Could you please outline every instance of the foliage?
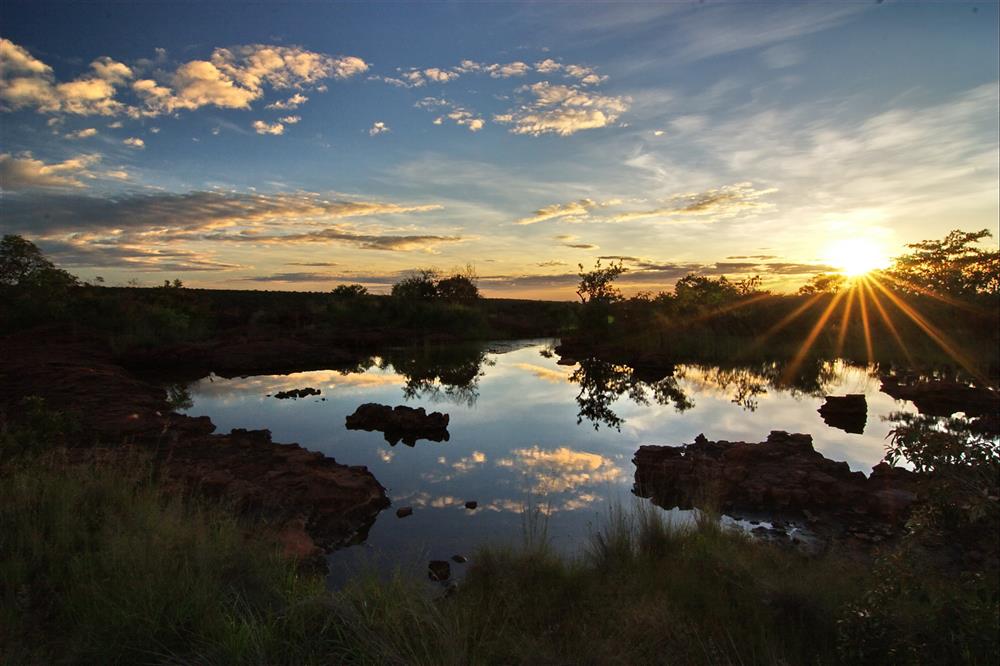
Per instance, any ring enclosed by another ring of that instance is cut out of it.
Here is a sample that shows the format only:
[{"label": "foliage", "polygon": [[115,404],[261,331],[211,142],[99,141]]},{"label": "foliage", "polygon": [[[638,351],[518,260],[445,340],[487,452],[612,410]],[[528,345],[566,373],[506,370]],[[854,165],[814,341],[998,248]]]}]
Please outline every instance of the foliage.
[{"label": "foliage", "polygon": [[392,298],[404,301],[430,300],[438,296],[436,284],[437,272],[431,269],[424,269],[398,282],[392,286],[391,292]]},{"label": "foliage", "polygon": [[935,293],[962,296],[981,294],[1000,295],[1000,250],[988,250],[978,245],[982,240],[993,237],[989,230],[983,229],[976,232],[951,231],[942,240],[926,240],[907,245],[913,251],[895,258],[892,266],[886,273],[897,281],[902,288],[914,291],[928,290]]},{"label": "foliage", "polygon": [[76,284],[78,280],[66,271],[56,268],[53,263],[44,256],[36,245],[18,235],[5,235],[0,242],[0,287],[35,288],[48,292],[67,288]]},{"label": "foliage", "polygon": [[828,272],[814,275],[809,281],[799,289],[798,293],[802,295],[810,295],[828,293],[836,293],[845,287],[847,283],[847,277],[840,273],[832,273]]},{"label": "foliage", "polygon": [[474,281],[466,275],[453,275],[438,281],[437,286],[438,296],[444,300],[452,302],[468,303],[480,298],[479,290]]},{"label": "foliage", "polygon": [[36,396],[29,396],[22,399],[17,407],[16,415],[7,415],[0,411],[0,464],[25,456],[35,456],[77,436],[80,431],[80,424],[73,416],[49,407],[43,398]]},{"label": "foliage", "polygon": [[622,299],[621,291],[614,286],[614,281],[629,270],[619,261],[616,265],[613,261],[609,266],[603,267],[599,258],[593,270],[585,271],[583,265],[579,264],[579,274],[580,281],[576,293],[583,304],[612,303]]},{"label": "foliage", "polygon": [[336,299],[349,301],[356,300],[368,295],[368,289],[360,284],[342,284],[337,286],[331,291],[331,295]]}]

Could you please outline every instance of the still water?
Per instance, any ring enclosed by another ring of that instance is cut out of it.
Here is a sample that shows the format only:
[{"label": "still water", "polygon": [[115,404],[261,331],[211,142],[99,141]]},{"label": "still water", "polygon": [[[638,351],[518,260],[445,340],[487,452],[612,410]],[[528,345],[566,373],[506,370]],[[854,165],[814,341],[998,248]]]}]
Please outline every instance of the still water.
[{"label": "still water", "polygon": [[[665,376],[592,360],[571,366],[558,364],[550,339],[463,347],[390,350],[347,371],[318,371],[228,379],[212,376],[190,385],[191,416],[209,415],[222,433],[234,428],[269,429],[277,442],[295,442],[349,465],[366,465],[386,488],[394,506],[380,514],[363,544],[338,551],[331,556],[332,577],[339,578],[362,566],[426,567],[426,560],[473,553],[478,544],[521,540],[526,507],[546,512],[548,538],[561,550],[576,551],[612,501],[630,502],[634,468],[630,458],[641,444],[688,444],[700,433],[713,440],[762,441],[771,430],[810,433],[819,452],[866,473],[881,459],[891,424],[883,418],[896,411],[913,411],[912,405],[881,394],[875,370],[828,360],[799,371],[794,381],[780,381],[781,369],[769,364],[753,367],[679,366]],[[380,432],[346,430],[345,417],[367,402],[419,407],[450,414],[449,441],[390,445]],[[826,394],[864,393],[869,411],[863,434],[852,434],[825,424],[817,411]],[[281,400],[272,397],[277,391],[305,387],[319,388],[320,396]],[[394,508],[413,506],[413,516],[397,519]],[[469,500],[479,503],[475,511],[463,506]]]}]

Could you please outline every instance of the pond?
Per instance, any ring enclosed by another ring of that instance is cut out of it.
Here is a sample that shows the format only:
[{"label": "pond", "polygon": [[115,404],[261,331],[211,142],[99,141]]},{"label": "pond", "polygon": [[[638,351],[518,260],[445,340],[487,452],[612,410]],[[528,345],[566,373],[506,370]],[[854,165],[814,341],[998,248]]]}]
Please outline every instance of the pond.
[{"label": "pond", "polygon": [[[223,433],[233,428],[270,429],[275,441],[297,443],[351,465],[366,465],[386,488],[394,507],[381,513],[363,543],[331,554],[331,578],[342,579],[361,567],[426,566],[426,560],[471,554],[479,544],[522,540],[527,514],[544,512],[547,535],[555,548],[575,553],[612,502],[630,502],[634,470],[631,458],[640,444],[688,444],[701,433],[714,440],[761,442],[772,429],[812,434],[816,450],[867,474],[881,459],[891,424],[884,418],[894,411],[913,411],[912,405],[881,393],[876,368],[852,366],[840,361],[819,361],[799,371],[793,381],[782,381],[778,364],[742,367],[683,365],[653,373],[593,360],[563,366],[552,352],[555,340],[535,340],[445,348],[392,349],[351,369],[225,379],[211,375],[187,387],[192,401],[187,414],[210,417]],[[390,444],[379,431],[347,430],[344,419],[363,403],[416,406],[449,414],[448,440]],[[865,394],[869,413],[862,433],[850,433],[826,424],[817,411],[826,395]],[[276,392],[305,387],[317,388],[321,394],[292,399],[275,399]],[[412,516],[396,518],[397,507],[413,507]],[[467,500],[478,503],[475,510],[465,508]]]}]

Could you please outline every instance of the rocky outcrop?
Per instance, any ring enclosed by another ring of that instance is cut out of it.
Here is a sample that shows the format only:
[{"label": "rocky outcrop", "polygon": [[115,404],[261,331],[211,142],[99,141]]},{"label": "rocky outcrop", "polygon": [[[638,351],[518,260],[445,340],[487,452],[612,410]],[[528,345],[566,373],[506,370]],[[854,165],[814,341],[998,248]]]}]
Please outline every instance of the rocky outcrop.
[{"label": "rocky outcrop", "polygon": [[1000,411],[1000,394],[993,389],[949,380],[931,380],[906,376],[886,375],[882,377],[881,391],[898,400],[908,400],[914,403],[921,414],[946,417],[962,411],[967,417],[982,417],[995,419]]},{"label": "rocky outcrop", "polygon": [[867,421],[867,402],[864,394],[850,394],[843,396],[827,396],[825,402],[818,411],[826,424],[849,433],[862,434]]},{"label": "rocky outcrop", "polygon": [[358,407],[354,413],[346,417],[346,428],[353,430],[382,431],[387,442],[394,446],[401,441],[408,446],[414,446],[418,439],[425,439],[438,442],[449,440],[447,428],[449,421],[449,415],[438,412],[427,414],[424,408],[412,408],[404,406],[392,407],[375,403],[366,403]]},{"label": "rocky outcrop", "polygon": [[310,387],[307,387],[299,389],[290,389],[286,391],[279,391],[272,396],[277,399],[294,399],[303,398],[314,395],[321,395],[321,390]]},{"label": "rocky outcrop", "polygon": [[874,522],[901,526],[919,494],[920,478],[912,472],[882,464],[875,467],[870,477],[850,470],[847,463],[829,460],[814,449],[810,435],[772,431],[764,443],[710,441],[700,434],[692,445],[680,446],[641,446],[632,459],[636,466],[634,492],[665,508],[711,506],[726,511],[793,514],[846,524]]},{"label": "rocky outcrop", "polygon": [[221,498],[247,513],[267,518],[290,555],[301,557],[363,538],[379,511],[390,504],[384,489],[365,467],[342,465],[333,459],[293,444],[272,443],[269,431],[234,430],[227,435],[213,434],[215,427],[208,417],[193,418],[171,412],[165,389],[138,379],[116,363],[97,340],[55,335],[34,335],[11,336],[0,341],[0,412],[15,424],[24,397],[40,396],[48,407],[70,415],[78,427],[60,443],[77,449],[82,461],[94,445],[114,450],[139,449],[147,452],[170,488],[198,491],[208,496]]}]

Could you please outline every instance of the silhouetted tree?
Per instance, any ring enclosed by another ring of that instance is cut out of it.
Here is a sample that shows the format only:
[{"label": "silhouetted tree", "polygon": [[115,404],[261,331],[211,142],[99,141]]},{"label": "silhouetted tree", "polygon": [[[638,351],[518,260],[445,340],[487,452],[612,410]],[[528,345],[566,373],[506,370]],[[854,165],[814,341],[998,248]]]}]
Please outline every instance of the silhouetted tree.
[{"label": "silhouetted tree", "polygon": [[952,231],[940,240],[927,240],[907,245],[913,251],[895,258],[893,264],[886,274],[897,280],[901,288],[914,291],[927,290],[939,293],[963,296],[979,294],[1000,294],[1000,251],[987,249],[977,245],[984,239],[993,237],[988,229],[975,232]]},{"label": "silhouetted tree", "polygon": [[368,289],[360,284],[343,284],[337,286],[331,291],[331,295],[336,299],[341,300],[354,300],[368,295]]},{"label": "silhouetted tree", "polygon": [[835,293],[841,290],[847,284],[847,279],[843,274],[826,272],[814,275],[809,281],[799,289],[799,294],[808,295],[827,293]]},{"label": "silhouetted tree", "polygon": [[5,235],[0,243],[0,285],[7,287],[29,287],[55,289],[63,288],[77,284],[77,278],[64,270],[56,268],[54,264],[46,258],[35,244],[18,235]]},{"label": "silhouetted tree", "polygon": [[438,295],[435,279],[437,274],[435,270],[424,269],[409,277],[405,278],[393,285],[391,292],[393,298],[407,301],[422,300],[429,300],[434,298]]},{"label": "silhouetted tree", "polygon": [[622,294],[614,285],[614,281],[629,270],[620,261],[616,264],[612,262],[609,266],[603,267],[598,259],[592,271],[584,271],[583,265],[579,263],[579,271],[580,282],[576,292],[583,304],[594,303],[603,303],[608,304],[622,300]]}]

